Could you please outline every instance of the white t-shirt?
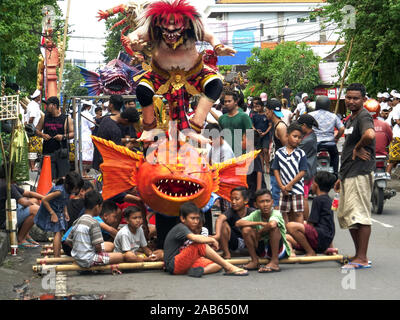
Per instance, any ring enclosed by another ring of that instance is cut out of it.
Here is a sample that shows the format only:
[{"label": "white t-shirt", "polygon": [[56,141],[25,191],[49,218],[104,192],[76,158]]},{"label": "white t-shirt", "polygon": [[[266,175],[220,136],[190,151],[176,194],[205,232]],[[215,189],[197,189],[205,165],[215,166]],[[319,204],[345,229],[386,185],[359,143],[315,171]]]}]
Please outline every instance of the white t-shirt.
[{"label": "white t-shirt", "polygon": [[118,252],[122,253],[126,252],[131,251],[135,253],[140,248],[147,247],[147,242],[142,227],[138,228],[135,233],[132,233],[128,225],[127,225],[118,231],[118,232],[114,240],[115,247],[114,252]]},{"label": "white t-shirt", "polygon": [[294,112],[295,114],[298,110],[299,112],[299,116],[305,114],[307,110],[306,105],[306,104],[302,102],[298,104],[296,110]]},{"label": "white t-shirt", "polygon": [[292,116],[292,112],[290,110],[282,108],[281,111],[283,113],[284,117],[283,116],[282,121],[284,121],[287,126],[291,125],[290,124],[290,117]]},{"label": "white t-shirt", "polygon": [[32,101],[28,104],[27,108],[27,112],[25,116],[25,119],[27,123],[29,123],[29,119],[34,117],[33,124],[36,127],[41,117],[41,112],[40,107],[38,103],[34,101]]},{"label": "white t-shirt", "polygon": [[[218,120],[217,120],[213,117],[211,113],[208,113],[206,120],[207,123],[213,123],[218,124]],[[219,117],[223,115],[223,113],[215,108],[211,108],[212,111],[219,116]]]},{"label": "white t-shirt", "polygon": [[210,162],[210,158],[212,164],[224,162],[235,157],[235,156],[229,144],[223,140],[223,144],[221,145],[216,146],[212,146],[209,144],[206,146],[207,150],[207,160],[209,164]]},{"label": "white t-shirt", "polygon": [[[400,104],[397,104],[389,115],[388,118],[388,120],[391,115],[393,119],[394,120],[399,120],[400,118]],[[393,127],[393,137],[395,137],[400,138],[400,126],[397,124],[396,123]],[[391,123],[390,124],[391,126]]]}]

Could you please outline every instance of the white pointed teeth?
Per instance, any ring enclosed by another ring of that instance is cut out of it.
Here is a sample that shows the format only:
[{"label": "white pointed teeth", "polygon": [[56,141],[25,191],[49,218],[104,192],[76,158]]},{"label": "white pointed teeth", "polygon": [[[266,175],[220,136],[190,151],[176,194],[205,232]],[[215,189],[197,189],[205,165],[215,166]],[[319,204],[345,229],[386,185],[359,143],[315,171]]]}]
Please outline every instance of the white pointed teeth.
[{"label": "white pointed teeth", "polygon": [[177,198],[188,197],[194,196],[202,190],[202,186],[197,183],[191,181],[172,179],[160,179],[155,185],[158,191],[166,195]]}]

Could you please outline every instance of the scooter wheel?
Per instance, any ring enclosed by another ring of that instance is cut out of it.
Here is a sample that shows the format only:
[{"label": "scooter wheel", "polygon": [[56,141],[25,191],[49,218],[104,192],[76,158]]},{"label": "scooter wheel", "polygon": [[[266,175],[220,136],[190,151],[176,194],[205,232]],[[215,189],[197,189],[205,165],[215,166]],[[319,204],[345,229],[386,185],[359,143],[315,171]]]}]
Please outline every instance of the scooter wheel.
[{"label": "scooter wheel", "polygon": [[375,185],[373,189],[372,196],[372,200],[371,198],[372,204],[372,213],[375,214],[382,214],[383,210],[384,202],[384,190],[381,188]]}]

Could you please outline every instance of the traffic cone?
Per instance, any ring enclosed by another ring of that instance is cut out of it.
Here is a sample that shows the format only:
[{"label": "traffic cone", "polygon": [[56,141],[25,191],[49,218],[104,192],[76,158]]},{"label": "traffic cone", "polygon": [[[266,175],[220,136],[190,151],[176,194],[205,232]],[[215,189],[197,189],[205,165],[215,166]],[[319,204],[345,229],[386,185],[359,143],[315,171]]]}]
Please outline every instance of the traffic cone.
[{"label": "traffic cone", "polygon": [[40,175],[38,185],[36,192],[40,194],[45,195],[51,190],[52,186],[52,182],[51,161],[51,157],[46,155],[47,156],[44,156]]}]

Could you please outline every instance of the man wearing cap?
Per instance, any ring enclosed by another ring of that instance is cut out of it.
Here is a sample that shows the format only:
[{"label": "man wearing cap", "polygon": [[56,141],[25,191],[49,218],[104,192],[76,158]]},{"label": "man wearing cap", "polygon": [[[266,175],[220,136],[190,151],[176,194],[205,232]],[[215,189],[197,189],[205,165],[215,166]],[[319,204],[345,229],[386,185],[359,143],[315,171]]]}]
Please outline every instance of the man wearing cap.
[{"label": "man wearing cap", "polygon": [[400,163],[400,93],[394,91],[393,96],[393,104],[394,106],[386,121],[393,127],[393,139],[389,147],[389,164],[387,167],[386,172],[391,173],[393,169]]},{"label": "man wearing cap", "polygon": [[307,93],[303,93],[301,97],[302,102],[298,104],[296,108],[293,113],[292,118],[291,120],[296,119],[298,119],[299,116],[306,113],[307,111],[307,105],[308,95]]},{"label": "man wearing cap", "polygon": [[[40,98],[41,92],[37,88],[33,94],[32,94],[30,103],[27,106],[27,112],[25,116],[25,123],[31,124],[35,127],[37,126],[41,118],[43,113],[40,109]],[[37,158],[37,154],[41,152],[42,146],[42,142],[40,138],[35,136],[29,138],[29,143],[28,147],[29,153],[29,159],[30,167],[31,171],[39,171],[35,167],[35,161]]]},{"label": "man wearing cap", "polygon": [[46,115],[39,122],[36,128],[36,134],[40,137],[44,139],[43,144],[43,155],[51,155],[52,179],[57,179],[65,176],[70,170],[68,141],[74,137],[74,128],[72,119],[66,115],[62,114],[59,100],[56,96],[52,96],[45,102],[46,106]]},{"label": "man wearing cap", "polygon": [[[272,133],[272,145],[269,162],[272,163],[275,157],[275,151],[276,151],[287,144],[287,126],[282,119],[284,116],[281,110],[281,102],[278,100],[273,98],[267,102],[266,117],[267,115],[268,120],[272,122],[273,127],[271,131]],[[270,184],[272,195],[274,209],[279,209],[280,191],[281,191],[274,175],[273,170],[270,170]]]}]

